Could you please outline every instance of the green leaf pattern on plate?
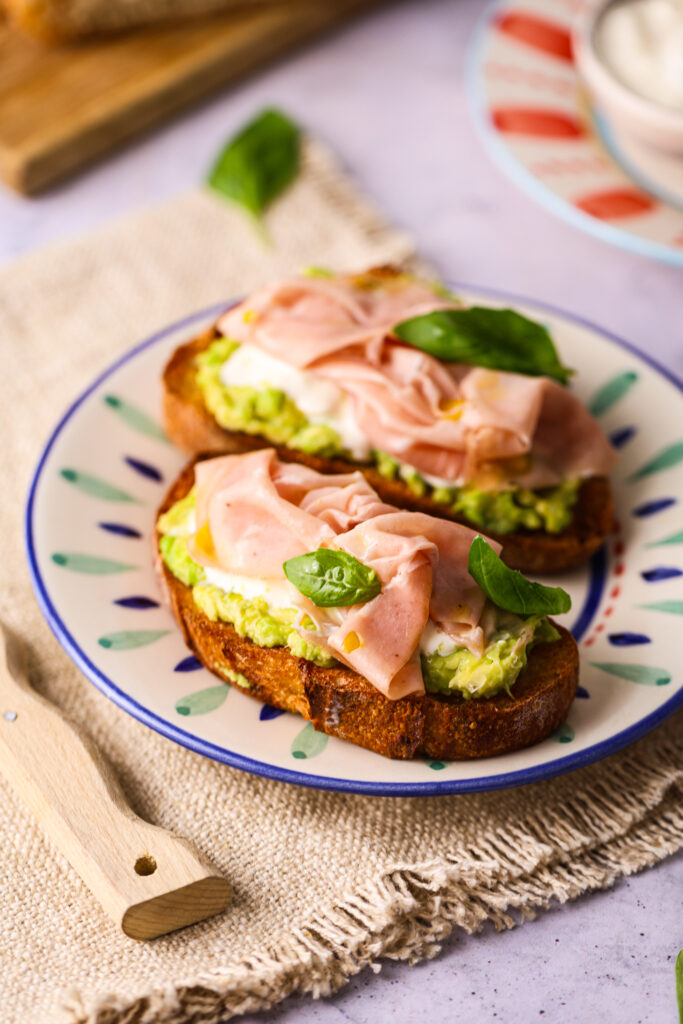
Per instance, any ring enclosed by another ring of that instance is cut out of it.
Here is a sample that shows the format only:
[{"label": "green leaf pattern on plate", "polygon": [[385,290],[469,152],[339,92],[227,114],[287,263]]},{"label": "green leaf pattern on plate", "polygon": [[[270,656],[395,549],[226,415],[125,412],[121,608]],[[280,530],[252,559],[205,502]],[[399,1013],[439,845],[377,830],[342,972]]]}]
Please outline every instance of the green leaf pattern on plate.
[{"label": "green leaf pattern on plate", "polygon": [[633,482],[653,474],[672,467],[683,461],[683,441],[680,441],[668,446],[647,462],[628,478],[629,482]]},{"label": "green leaf pattern on plate", "polygon": [[134,430],[138,432],[164,442],[170,444],[161,426],[157,422],[136,406],[115,395],[107,394],[104,398],[104,403],[118,414],[125,423]]},{"label": "green leaf pattern on plate", "polygon": [[666,669],[657,667],[638,664],[611,662],[606,663],[590,662],[595,667],[617,677],[640,685],[657,686],[667,685],[671,680],[671,675]]},{"label": "green leaf pattern on plate", "polygon": [[131,495],[127,492],[95,476],[72,468],[62,468],[60,472],[61,477],[89,496],[105,501],[141,504],[140,500]]},{"label": "green leaf pattern on plate", "polygon": [[674,545],[683,543],[683,531],[679,531],[660,540],[651,542],[644,546],[648,548],[651,548],[668,545]]},{"label": "green leaf pattern on plate", "polygon": [[116,651],[130,650],[146,646],[157,641],[162,637],[169,634],[171,630],[123,630],[125,631],[114,632],[103,636],[98,639],[98,644],[104,648]]},{"label": "green leaf pattern on plate", "polygon": [[203,715],[215,710],[222,706],[231,690],[229,685],[223,683],[206,688],[181,698],[175,703],[175,711],[179,714],[185,716]]},{"label": "green leaf pattern on plate", "polygon": [[322,753],[326,746],[329,738],[327,734],[318,732],[314,728],[313,724],[309,722],[297,735],[293,741],[290,750],[293,757],[297,759],[309,759],[317,756]]},{"label": "green leaf pattern on plate", "polygon": [[671,614],[683,615],[683,601],[677,600],[666,600],[663,601],[639,605],[640,608],[650,610],[659,611]]},{"label": "green leaf pattern on plate", "polygon": [[105,575],[125,572],[137,569],[137,566],[132,565],[97,556],[76,552],[55,552],[51,557],[53,562],[57,565],[74,572],[93,575]]},{"label": "green leaf pattern on plate", "polygon": [[550,734],[549,739],[559,743],[570,743],[575,737],[575,730],[568,722],[564,722],[555,730]]},{"label": "green leaf pattern on plate", "polygon": [[614,376],[596,391],[588,402],[588,409],[592,415],[599,416],[603,414],[625,396],[638,380],[638,373],[627,371]]}]

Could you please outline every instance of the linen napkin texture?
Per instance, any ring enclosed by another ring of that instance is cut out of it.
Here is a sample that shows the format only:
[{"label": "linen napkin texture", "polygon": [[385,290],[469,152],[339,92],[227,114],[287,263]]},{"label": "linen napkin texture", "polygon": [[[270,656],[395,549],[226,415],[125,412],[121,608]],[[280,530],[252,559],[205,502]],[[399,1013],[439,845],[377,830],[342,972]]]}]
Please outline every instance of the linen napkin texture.
[{"label": "linen napkin texture", "polygon": [[349,269],[408,259],[414,254],[410,239],[386,226],[357,194],[324,149],[307,142],[302,175],[267,215],[273,246],[265,246],[241,211],[200,189],[106,227],[95,234],[24,257],[0,272],[0,333],[6,365],[0,381],[0,474],[5,492],[0,511],[1,617],[28,645],[33,684],[86,730],[114,765],[134,809],[142,816],[189,839],[232,881],[236,896],[224,915],[149,943],[132,942],[119,931],[13,793],[1,782],[0,819],[3,865],[0,881],[0,1018],[4,1023],[66,1021],[70,1024],[218,1024],[236,1015],[274,1005],[291,993],[330,994],[358,970],[384,956],[413,962],[434,955],[453,926],[473,932],[490,920],[500,929],[530,917],[540,908],[610,885],[617,878],[655,863],[683,846],[683,718],[680,713],[643,740],[605,761],[550,781],[494,793],[434,798],[374,798],[304,789],[249,775],[191,753],[143,726],[101,695],[74,667],[42,619],[29,582],[22,539],[24,496],[41,449],[53,425],[75,395],[127,348],[176,319],[311,263]]}]

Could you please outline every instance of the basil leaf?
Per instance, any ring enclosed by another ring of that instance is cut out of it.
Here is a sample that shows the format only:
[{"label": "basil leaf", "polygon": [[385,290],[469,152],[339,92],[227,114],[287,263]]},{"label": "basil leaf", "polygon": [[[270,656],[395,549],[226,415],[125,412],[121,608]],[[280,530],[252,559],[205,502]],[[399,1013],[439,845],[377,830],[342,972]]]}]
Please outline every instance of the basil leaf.
[{"label": "basil leaf", "polygon": [[497,309],[476,306],[462,310],[439,310],[401,322],[393,330],[400,339],[444,361],[461,363],[533,376],[546,375],[565,384],[573,372],[561,364],[549,332],[543,325],[529,319],[511,309]]},{"label": "basil leaf", "polygon": [[375,571],[347,553],[339,550],[320,548],[315,551],[284,561],[283,568],[287,579],[317,606],[324,607],[348,606],[368,602],[381,592],[381,583]]},{"label": "basil leaf", "polygon": [[494,551],[484,538],[477,534],[471,545],[468,560],[468,571],[484,592],[497,607],[522,616],[541,614],[546,615],[568,612],[571,607],[571,597],[562,588],[545,586],[527,579],[521,572],[510,569]]},{"label": "basil leaf", "polygon": [[208,177],[208,185],[219,194],[241,205],[257,218],[261,216],[269,204],[281,194],[297,175],[300,161],[300,133],[298,127],[282,113],[272,108],[262,112],[233,138],[222,151]]},{"label": "basil leaf", "polygon": [[681,949],[678,954],[675,963],[676,992],[680,1022],[683,1024],[683,949]]}]

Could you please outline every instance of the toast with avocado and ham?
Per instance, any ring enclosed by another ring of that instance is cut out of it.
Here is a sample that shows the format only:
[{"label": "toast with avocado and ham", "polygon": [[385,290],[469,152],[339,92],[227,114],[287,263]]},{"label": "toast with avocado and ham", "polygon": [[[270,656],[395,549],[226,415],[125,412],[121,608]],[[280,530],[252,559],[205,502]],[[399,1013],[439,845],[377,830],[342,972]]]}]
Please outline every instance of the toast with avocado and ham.
[{"label": "toast with avocado and ham", "polygon": [[547,616],[569,608],[566,592],[531,582],[501,562],[498,545],[459,523],[386,505],[361,472],[325,475],[300,464],[281,461],[272,448],[249,453],[211,458],[189,465],[172,487],[159,512],[156,534],[157,564],[172,610],[190,647],[209,670],[256,699],[312,720],[315,728],[393,758],[468,759],[502,754],[540,741],[564,721],[578,685],[578,650],[571,635]]},{"label": "toast with avocado and ham", "polygon": [[164,421],[170,438],[188,453],[235,452],[274,445],[281,459],[296,460],[319,471],[348,473],[360,468],[380,496],[390,504],[471,525],[502,543],[504,560],[513,567],[542,574],[581,565],[604,541],[613,521],[611,490],[606,475],[617,457],[602,430],[566,385],[570,372],[560,362],[547,329],[513,311],[480,307],[466,308],[436,286],[388,267],[354,275],[301,276],[263,288],[227,311],[212,329],[175,352],[164,372]]}]

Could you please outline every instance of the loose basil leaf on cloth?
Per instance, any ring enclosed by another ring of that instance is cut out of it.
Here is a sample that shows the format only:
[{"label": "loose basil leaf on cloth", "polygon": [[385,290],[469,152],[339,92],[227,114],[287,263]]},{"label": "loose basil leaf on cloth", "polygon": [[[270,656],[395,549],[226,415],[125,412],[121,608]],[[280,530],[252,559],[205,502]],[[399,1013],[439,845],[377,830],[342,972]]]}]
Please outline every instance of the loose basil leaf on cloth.
[{"label": "loose basil leaf on cloth", "polygon": [[381,583],[375,571],[347,553],[339,550],[320,548],[315,551],[284,561],[283,566],[286,577],[302,594],[310,599],[316,606],[323,607],[349,606],[366,602],[377,596],[381,590]]},{"label": "loose basil leaf on cloth", "polygon": [[475,306],[460,310],[451,309],[439,310],[409,319],[398,324],[393,331],[399,338],[443,361],[454,362],[534,376],[546,375],[565,384],[573,372],[561,364],[549,332],[543,325],[529,319],[511,309],[497,309]]},{"label": "loose basil leaf on cloth", "polygon": [[559,587],[550,587],[528,580],[520,571],[509,569],[481,535],[477,535],[471,545],[468,558],[468,571],[484,592],[497,607],[522,616],[541,614],[547,615],[563,613],[571,609],[571,599],[568,593]]},{"label": "loose basil leaf on cloth", "polygon": [[675,968],[676,990],[680,1024],[683,1024],[683,949],[681,949],[676,957]]},{"label": "loose basil leaf on cloth", "polygon": [[296,177],[300,163],[300,130],[286,115],[274,109],[266,109],[248,124],[229,142],[219,156],[208,177],[208,185],[219,194],[238,203],[258,219],[270,203],[279,196]]}]

